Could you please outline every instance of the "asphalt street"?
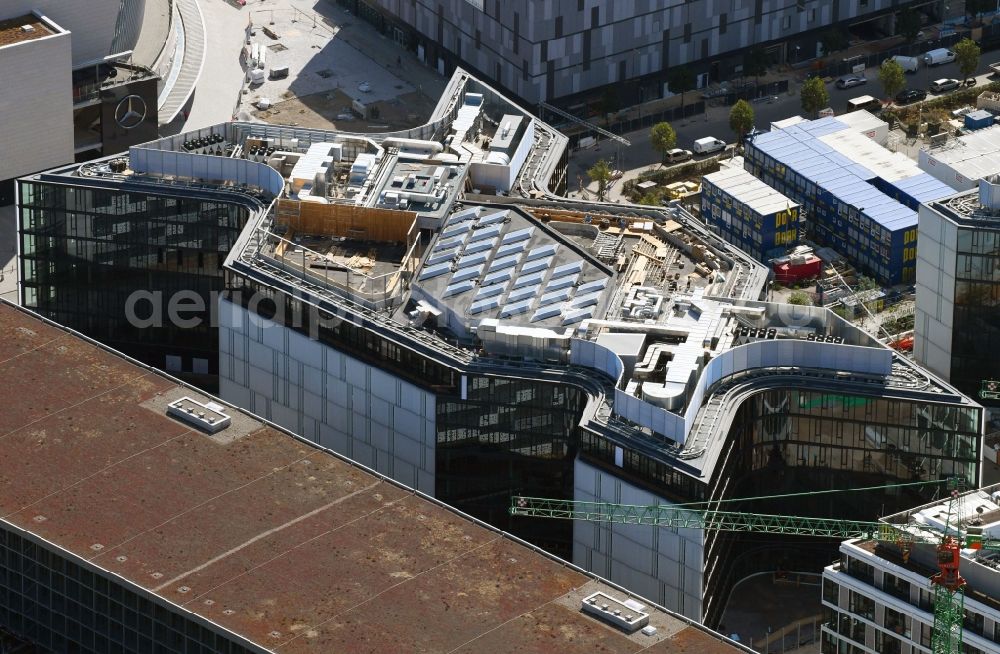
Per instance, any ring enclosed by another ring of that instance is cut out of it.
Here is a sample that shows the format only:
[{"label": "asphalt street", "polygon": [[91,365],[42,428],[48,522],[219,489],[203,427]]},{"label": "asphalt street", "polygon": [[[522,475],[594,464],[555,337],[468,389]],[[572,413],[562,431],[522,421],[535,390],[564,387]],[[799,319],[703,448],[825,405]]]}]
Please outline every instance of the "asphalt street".
[{"label": "asphalt street", "polygon": [[[623,146],[611,141],[600,141],[596,147],[570,152],[569,171],[570,189],[576,189],[577,175],[582,176],[584,185],[588,183],[585,172],[599,159],[618,162],[615,166],[625,171],[660,164],[660,155],[651,148],[648,128],[623,135],[632,142],[632,146]],[[677,133],[677,147],[691,150],[694,140],[708,136],[713,136],[732,143],[735,137],[728,123],[730,106],[711,107],[703,114],[672,123]],[[776,97],[773,101],[760,101],[753,103],[756,129],[767,130],[772,122],[803,114],[799,97],[800,81],[791,80],[789,91]],[[868,83],[850,89],[838,90],[833,82],[827,85],[831,107],[838,113],[843,113],[849,99],[863,95],[884,96],[877,74],[877,69],[869,69],[867,73]],[[907,87],[927,90],[932,81],[942,78],[961,79],[957,64],[953,63],[929,68],[922,66],[916,73],[906,75]],[[987,74],[994,55],[1000,61],[1000,53],[984,53],[977,71],[977,83],[982,86],[990,81]],[[929,94],[928,100],[937,96]]]}]

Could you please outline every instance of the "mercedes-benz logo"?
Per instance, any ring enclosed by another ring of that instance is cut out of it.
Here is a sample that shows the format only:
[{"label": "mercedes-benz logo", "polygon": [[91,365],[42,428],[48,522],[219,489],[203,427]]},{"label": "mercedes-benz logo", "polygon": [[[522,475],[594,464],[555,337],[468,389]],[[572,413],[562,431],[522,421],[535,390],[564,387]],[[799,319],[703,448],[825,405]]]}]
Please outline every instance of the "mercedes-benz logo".
[{"label": "mercedes-benz logo", "polygon": [[131,129],[138,126],[142,122],[146,116],[147,108],[145,101],[138,95],[133,94],[127,96],[120,101],[116,107],[115,112],[115,119],[118,125],[125,129]]}]

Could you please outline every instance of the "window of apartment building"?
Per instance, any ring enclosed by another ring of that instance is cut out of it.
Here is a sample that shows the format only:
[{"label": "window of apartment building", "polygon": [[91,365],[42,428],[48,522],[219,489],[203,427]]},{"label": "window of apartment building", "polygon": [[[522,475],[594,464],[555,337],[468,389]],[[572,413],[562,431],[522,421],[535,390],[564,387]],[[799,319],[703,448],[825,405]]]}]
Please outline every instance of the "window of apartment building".
[{"label": "window of apartment building", "polygon": [[802,13],[805,9],[805,0],[796,0],[796,8],[798,13]]},{"label": "window of apartment building", "polygon": [[481,47],[481,32],[478,28],[475,31],[475,47],[478,51]]},{"label": "window of apartment building", "polygon": [[869,3],[869,0],[859,0],[859,8],[863,9],[868,7]]},{"label": "window of apartment building", "polygon": [[578,0],[578,11],[584,11],[585,0]]},{"label": "window of apartment building", "polygon": [[684,26],[683,37],[683,42],[686,44],[691,42],[692,28],[691,23],[686,23]]},{"label": "window of apartment building", "polygon": [[816,10],[815,8],[811,8],[810,10],[809,8],[808,18],[808,22],[811,23],[815,22],[816,18]]},{"label": "window of apartment building", "polygon": [[762,23],[763,9],[763,0],[755,0],[754,15],[754,23],[758,25]]},{"label": "window of apartment building", "polygon": [[886,629],[904,638],[909,639],[910,635],[909,618],[903,613],[895,610],[890,607],[886,606],[884,620],[883,624]]},{"label": "window of apartment building", "polygon": [[561,38],[563,35],[563,20],[562,16],[557,16],[555,19],[555,27],[554,25],[555,35],[554,33],[555,38]]},{"label": "window of apartment building", "polygon": [[875,650],[881,654],[901,654],[902,648],[902,644],[900,640],[879,630],[876,630],[875,637]]},{"label": "window of apartment building", "polygon": [[787,15],[782,18],[782,29],[786,30],[790,29],[791,25],[791,19],[790,15]]},{"label": "window of apartment building", "polygon": [[982,614],[973,612],[968,609],[965,609],[964,614],[964,627],[966,631],[971,631],[979,635],[984,635],[985,627],[984,617]]},{"label": "window of apartment building", "polygon": [[593,28],[600,26],[600,6],[596,6],[591,9],[591,22],[590,27]]},{"label": "window of apartment building", "polygon": [[718,31],[719,35],[724,35],[727,30],[727,22],[728,18],[727,13],[721,13],[719,17],[719,26]]},{"label": "window of apartment building", "polygon": [[624,81],[627,77],[627,60],[621,60],[618,65],[618,82]]},{"label": "window of apartment building", "polygon": [[529,80],[529,64],[527,59],[522,59],[522,78],[525,82]]},{"label": "window of apartment building", "polygon": [[500,62],[496,62],[495,67],[495,73],[494,78],[498,85],[502,85],[502,67]]},{"label": "window of apartment building", "polygon": [[582,40],[583,42],[583,49],[582,47],[583,56],[582,69],[587,72],[590,68],[591,58],[591,30],[587,30],[583,32]]},{"label": "window of apartment building", "polygon": [[887,572],[883,574],[883,590],[887,593],[893,596],[908,602],[910,601],[910,582],[900,578]]},{"label": "window of apartment building", "polygon": [[849,560],[847,572],[851,576],[866,582],[870,585],[874,585],[874,567],[856,558],[852,558]]},{"label": "window of apartment building", "polygon": [[874,600],[851,589],[849,597],[849,611],[866,619],[874,621],[875,613],[875,604]]},{"label": "window of apartment building", "polygon": [[540,63],[544,63],[548,61],[548,46],[547,48],[548,41],[542,41],[540,45]]}]

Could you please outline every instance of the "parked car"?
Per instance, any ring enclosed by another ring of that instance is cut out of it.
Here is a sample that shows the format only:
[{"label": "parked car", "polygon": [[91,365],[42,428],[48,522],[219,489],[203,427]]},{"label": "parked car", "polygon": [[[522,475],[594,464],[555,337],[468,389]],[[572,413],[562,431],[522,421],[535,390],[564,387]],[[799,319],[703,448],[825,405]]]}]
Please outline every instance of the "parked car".
[{"label": "parked car", "polygon": [[836,82],[836,87],[840,89],[846,89],[865,84],[867,83],[867,79],[864,75],[854,74],[841,76]]},{"label": "parked car", "polygon": [[933,81],[930,85],[930,91],[934,93],[941,93],[957,89],[961,84],[958,80],[949,78],[943,78]]},{"label": "parked car", "polygon": [[664,159],[666,163],[676,163],[686,161],[692,158],[692,151],[679,148],[675,148],[666,152]]},{"label": "parked car", "polygon": [[906,89],[895,96],[895,103],[900,106],[925,100],[927,96],[927,92],[920,89]]}]

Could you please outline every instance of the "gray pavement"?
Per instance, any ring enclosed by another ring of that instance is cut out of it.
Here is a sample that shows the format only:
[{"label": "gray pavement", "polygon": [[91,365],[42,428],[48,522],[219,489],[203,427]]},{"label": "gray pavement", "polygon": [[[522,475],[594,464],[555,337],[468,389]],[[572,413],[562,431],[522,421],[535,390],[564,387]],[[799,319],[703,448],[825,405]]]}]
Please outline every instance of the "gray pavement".
[{"label": "gray pavement", "polygon": [[170,8],[171,4],[169,0],[146,0],[142,26],[140,31],[140,35],[133,52],[133,63],[153,67],[160,54],[170,29]]},{"label": "gray pavement", "polygon": [[[300,96],[338,88],[357,99],[372,101],[394,98],[415,89],[436,100],[446,84],[446,80],[416,59],[400,45],[380,34],[368,23],[326,0],[250,0],[245,7],[239,8],[223,0],[199,0],[209,38],[206,43],[204,68],[186,121],[181,116],[163,132],[170,133],[198,129],[229,120],[235,115],[249,119],[249,103],[261,96],[276,102],[289,90]],[[265,46],[280,45],[287,49],[268,49],[267,65],[290,65],[291,75],[285,80],[267,80],[258,88],[244,90],[244,72],[240,60],[247,24],[251,20],[258,29],[253,39]],[[274,41],[262,31],[265,26],[274,31],[280,38]],[[359,90],[359,84],[367,81],[372,89],[366,93]],[[296,75],[296,68],[306,74]]]}]

